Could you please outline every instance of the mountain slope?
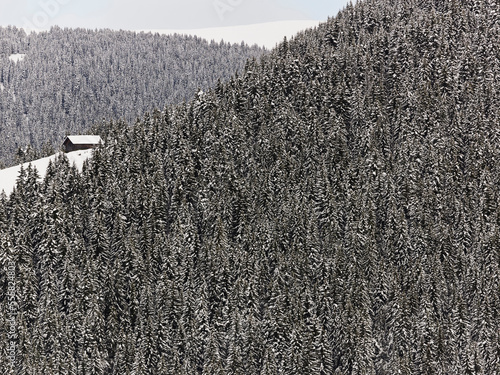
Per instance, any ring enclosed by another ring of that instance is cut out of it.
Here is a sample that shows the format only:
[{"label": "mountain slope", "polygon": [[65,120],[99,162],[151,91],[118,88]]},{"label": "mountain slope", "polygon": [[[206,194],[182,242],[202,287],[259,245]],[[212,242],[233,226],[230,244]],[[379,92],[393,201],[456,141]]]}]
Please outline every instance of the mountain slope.
[{"label": "mountain slope", "polygon": [[[499,332],[500,166],[499,119],[498,2],[487,1],[372,1],[350,6],[317,29],[303,32],[259,60],[248,61],[242,73],[183,104],[147,115],[131,128],[113,123],[106,132],[105,147],[96,152],[80,175],[62,159],[41,185],[28,175],[10,199],[0,204],[0,260],[6,276],[9,262],[16,264],[18,370],[32,373],[279,374],[494,374],[499,372]],[[1,319],[7,321],[7,295],[2,295]],[[6,374],[9,357],[1,351],[0,365]]]}]

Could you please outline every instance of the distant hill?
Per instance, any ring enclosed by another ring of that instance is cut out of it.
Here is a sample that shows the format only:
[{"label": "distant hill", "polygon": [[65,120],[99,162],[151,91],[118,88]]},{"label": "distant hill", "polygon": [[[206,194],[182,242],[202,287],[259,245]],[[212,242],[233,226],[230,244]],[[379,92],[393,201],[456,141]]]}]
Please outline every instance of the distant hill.
[{"label": "distant hill", "polygon": [[263,50],[254,46],[250,47],[242,44],[216,43],[207,42],[197,37],[156,35],[123,31],[72,29],[53,28],[45,32],[25,34],[23,30],[10,27],[0,29],[0,160],[10,165],[15,161],[13,157],[18,148],[24,149],[28,145],[39,150],[44,142],[57,147],[67,133],[77,133],[85,131],[93,124],[103,120],[122,118],[131,122],[144,113],[155,108],[163,108],[166,103],[178,103],[190,97],[199,89],[206,89],[212,86],[219,80],[225,80],[236,71],[241,70],[248,58],[261,55]]},{"label": "distant hill", "polygon": [[41,183],[27,170],[9,199],[0,195],[0,319],[10,350],[0,350],[0,374],[339,375],[387,375],[397,374],[496,375],[500,373],[500,117],[499,2],[490,0],[364,0],[351,5],[320,26],[297,34],[260,58],[248,61],[241,72],[182,103],[148,113],[129,127],[120,122],[103,123],[104,146],[97,149],[79,173],[64,157],[57,160]]},{"label": "distant hill", "polygon": [[167,29],[145,30],[142,31],[167,35],[179,34],[177,35],[188,35],[200,37],[209,41],[213,40],[217,42],[223,41],[233,43],[239,43],[243,42],[249,45],[256,45],[270,49],[274,48],[278,44],[282,42],[285,37],[289,38],[306,29],[318,26],[320,21],[308,20],[294,20],[290,21],[282,21],[227,27],[219,27],[200,29]]}]

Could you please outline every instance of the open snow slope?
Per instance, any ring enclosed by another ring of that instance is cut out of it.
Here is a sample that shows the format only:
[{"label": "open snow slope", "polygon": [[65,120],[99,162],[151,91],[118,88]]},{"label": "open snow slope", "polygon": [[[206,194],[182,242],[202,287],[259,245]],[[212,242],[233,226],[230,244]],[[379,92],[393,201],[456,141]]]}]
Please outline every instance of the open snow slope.
[{"label": "open snow slope", "polygon": [[[0,170],[0,193],[3,189],[7,195],[10,195],[16,183],[22,165],[26,169],[30,163],[24,163],[24,164]],[[91,157],[93,150],[85,150],[81,151],[76,151],[65,154],[67,156],[71,165],[75,165],[81,172],[84,161]],[[57,155],[62,154],[60,153],[48,157],[36,160],[31,162],[31,165],[36,168],[42,180],[45,177],[46,171],[50,161],[55,159]]]},{"label": "open snow slope", "polygon": [[213,40],[219,43],[221,40],[232,43],[240,43],[243,41],[249,45],[256,44],[271,49],[281,42],[285,36],[289,38],[301,31],[319,25],[320,21],[306,20],[300,20],[298,21],[283,21],[249,25],[245,25],[232,27],[226,27],[199,29],[181,30],[168,29],[148,30],[140,30],[138,31],[167,34],[195,35],[209,41]]}]

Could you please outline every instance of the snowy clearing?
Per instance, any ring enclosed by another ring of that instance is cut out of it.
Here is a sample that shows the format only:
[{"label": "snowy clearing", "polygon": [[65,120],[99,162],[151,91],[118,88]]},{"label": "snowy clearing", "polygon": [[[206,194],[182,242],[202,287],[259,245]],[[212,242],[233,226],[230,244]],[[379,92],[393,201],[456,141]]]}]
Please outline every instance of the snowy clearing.
[{"label": "snowy clearing", "polygon": [[222,41],[240,44],[243,40],[248,45],[256,44],[271,49],[281,42],[285,36],[289,38],[306,29],[314,27],[319,25],[320,21],[308,20],[301,20],[297,21],[283,21],[258,24],[229,27],[177,30],[172,29],[144,30],[139,31],[171,35],[171,34],[190,35],[195,35],[209,41],[213,40],[218,42]]},{"label": "snowy clearing", "polygon": [[20,61],[24,60],[26,54],[13,54],[9,56],[9,59],[14,62],[17,63]]},{"label": "snowy clearing", "polygon": [[[13,190],[22,165],[17,165],[6,169],[0,170],[0,192],[3,190],[9,196]],[[81,151],[74,151],[66,154],[71,165],[75,165],[81,172],[84,161],[91,157],[93,150],[83,150]],[[36,160],[31,162],[31,165],[37,169],[41,179],[45,178],[46,170],[50,161],[52,161],[62,152],[48,157]],[[24,163],[22,166],[26,169],[30,163]]]}]

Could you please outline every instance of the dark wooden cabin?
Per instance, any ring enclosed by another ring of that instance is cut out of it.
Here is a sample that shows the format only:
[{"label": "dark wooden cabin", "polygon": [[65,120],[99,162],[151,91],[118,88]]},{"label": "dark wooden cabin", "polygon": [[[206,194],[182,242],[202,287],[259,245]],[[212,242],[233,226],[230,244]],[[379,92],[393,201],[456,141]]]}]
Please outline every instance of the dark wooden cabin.
[{"label": "dark wooden cabin", "polygon": [[98,136],[92,135],[73,135],[71,136],[67,136],[64,141],[62,146],[65,153],[69,152],[81,150],[85,150],[94,148],[103,143],[102,139]]}]

